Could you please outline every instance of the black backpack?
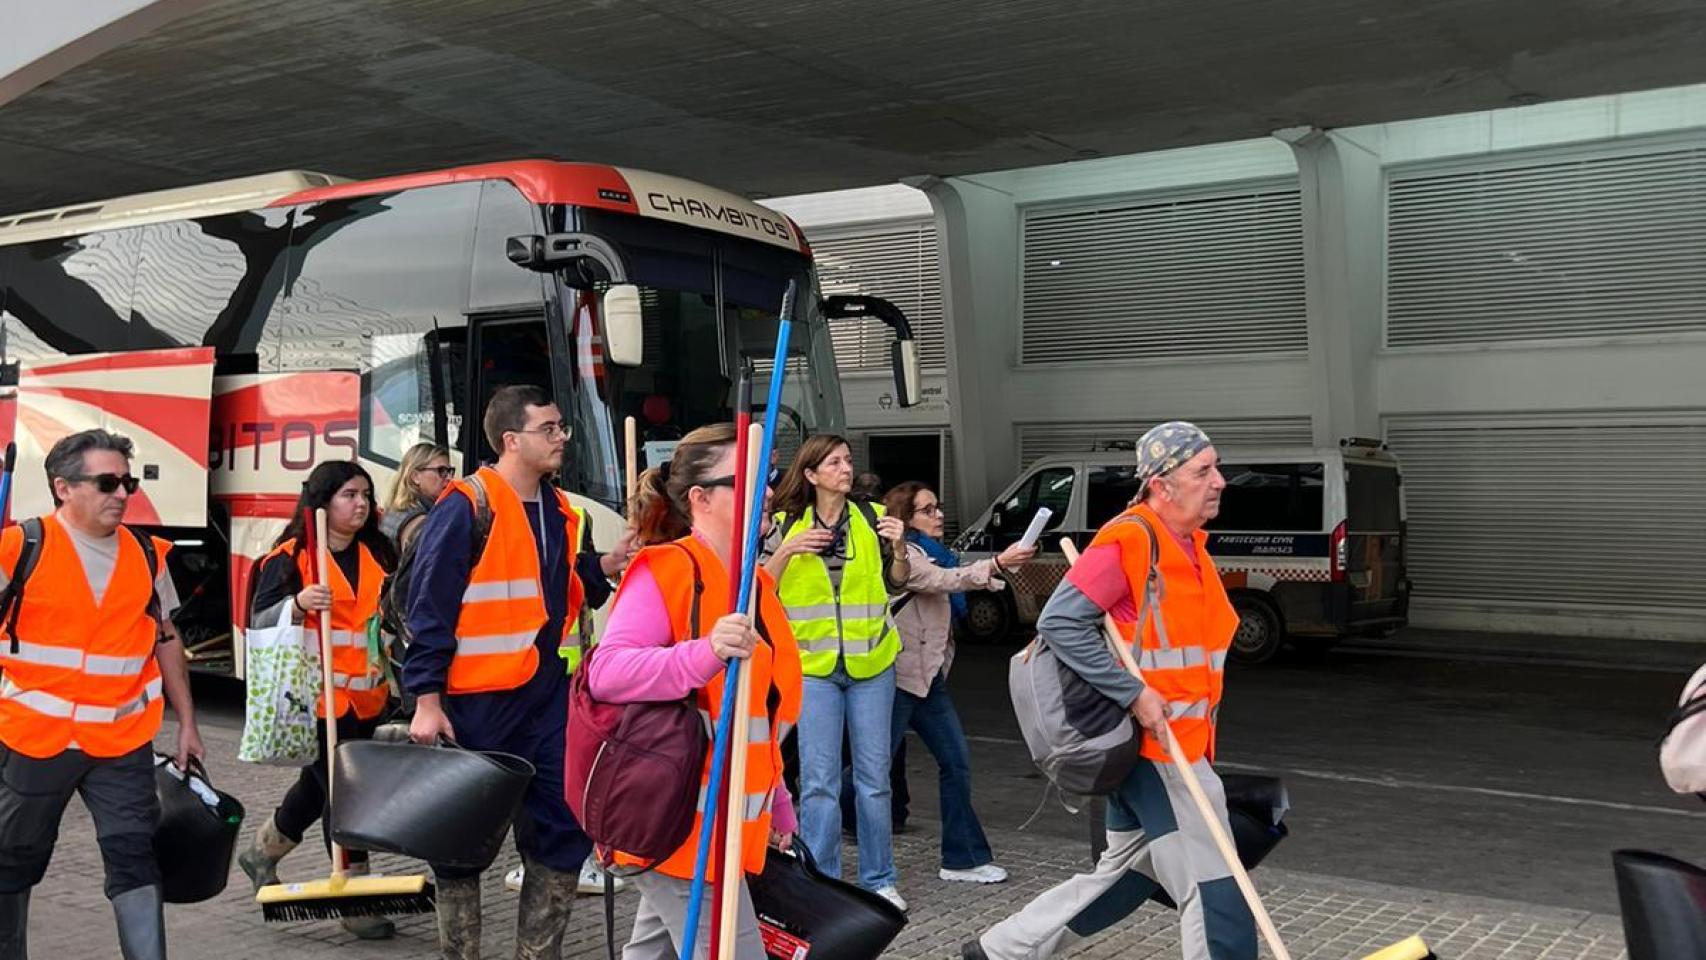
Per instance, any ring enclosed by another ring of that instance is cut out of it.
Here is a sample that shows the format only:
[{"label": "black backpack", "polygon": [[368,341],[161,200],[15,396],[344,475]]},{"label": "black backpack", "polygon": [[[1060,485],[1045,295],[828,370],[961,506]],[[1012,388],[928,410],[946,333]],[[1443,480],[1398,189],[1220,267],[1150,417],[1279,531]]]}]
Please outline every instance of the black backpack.
[{"label": "black backpack", "polygon": [[[22,604],[25,587],[39,560],[40,549],[44,534],[42,518],[32,517],[19,522],[23,537],[23,542],[9,582],[0,592],[0,622],[4,622],[14,656],[19,652],[19,639],[16,632],[17,617]],[[158,596],[153,586],[158,577],[159,561],[152,538],[126,525],[120,526],[135,539],[145,558],[149,570],[150,594],[147,609],[148,614],[158,622],[162,619]]]},{"label": "black backpack", "polygon": [[[401,641],[405,646],[410,642],[406,627],[411,591],[412,573],[416,552],[420,539],[418,534],[403,551],[394,570],[386,576],[381,586],[379,610],[382,628]],[[493,520],[493,516],[484,482],[476,475],[470,475],[467,479],[473,491],[475,513],[470,555],[470,565],[478,564],[489,536]]]}]

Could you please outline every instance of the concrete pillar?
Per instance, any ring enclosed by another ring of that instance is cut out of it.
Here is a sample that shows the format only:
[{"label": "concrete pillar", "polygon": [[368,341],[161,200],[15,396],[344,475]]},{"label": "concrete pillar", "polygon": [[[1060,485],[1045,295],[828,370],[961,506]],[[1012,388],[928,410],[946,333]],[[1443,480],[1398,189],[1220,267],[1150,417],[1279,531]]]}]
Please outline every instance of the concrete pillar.
[{"label": "concrete pillar", "polygon": [[975,515],[1012,475],[1017,455],[1006,383],[1016,360],[1019,235],[1018,216],[1012,195],[968,178],[923,177],[904,181],[928,194],[936,216],[943,267],[943,301],[950,413],[959,489],[955,492],[965,517]]},{"label": "concrete pillar", "polygon": [[20,97],[31,90],[88,61],[206,5],[207,0],[77,0],[73,2],[38,0],[8,0],[3,13],[5,28],[0,31],[0,106]]},{"label": "concrete pillar", "polygon": [[1302,202],[1313,438],[1317,445],[1334,446],[1345,436],[1379,437],[1380,426],[1375,377],[1383,327],[1383,175],[1379,154],[1350,134],[1295,127],[1274,134],[1292,147],[1298,165]]}]

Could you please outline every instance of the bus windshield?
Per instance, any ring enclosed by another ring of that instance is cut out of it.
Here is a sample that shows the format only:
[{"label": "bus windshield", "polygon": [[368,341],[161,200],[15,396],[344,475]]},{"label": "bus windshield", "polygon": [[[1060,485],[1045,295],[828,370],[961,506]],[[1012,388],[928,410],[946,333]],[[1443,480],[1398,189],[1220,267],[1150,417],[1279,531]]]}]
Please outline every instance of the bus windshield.
[{"label": "bus windshield", "polygon": [[568,321],[575,352],[574,433],[567,478],[570,489],[616,507],[623,497],[623,423],[630,415],[637,421],[639,470],[659,465],[669,458],[677,441],[697,426],[733,419],[736,381],[743,363],[755,366],[755,418],[763,417],[783,295],[789,279],[797,284],[797,302],[778,414],[777,463],[783,465],[808,434],[842,431],[845,419],[827,323],[817,310],[817,290],[808,259],[785,252],[757,249],[754,244],[722,242],[702,258],[626,244],[624,251],[631,281],[640,288],[645,350],[641,364],[627,368],[604,362],[595,292],[561,288],[562,303],[573,306]]}]

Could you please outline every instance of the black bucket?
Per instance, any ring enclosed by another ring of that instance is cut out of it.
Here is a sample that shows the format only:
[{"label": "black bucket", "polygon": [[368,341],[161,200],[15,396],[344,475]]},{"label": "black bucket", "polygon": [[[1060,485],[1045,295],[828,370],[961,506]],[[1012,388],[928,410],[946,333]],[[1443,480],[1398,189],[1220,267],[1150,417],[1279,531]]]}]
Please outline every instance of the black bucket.
[{"label": "black bucket", "polygon": [[440,866],[483,870],[495,859],[536,769],[526,760],[509,754],[466,750],[450,746],[431,747],[408,743],[353,741],[339,744],[334,762],[332,839],[350,849],[391,852]]},{"label": "black bucket", "polygon": [[769,849],[763,874],[747,878],[752,903],[760,924],[767,955],[778,960],[807,955],[813,960],[876,960],[906,924],[907,916],[881,896],[844,882],[827,877],[817,870],[803,844],[795,841],[793,855]]},{"label": "black bucket", "polygon": [[1613,852],[1613,864],[1629,960],[1697,960],[1706,941],[1706,869],[1675,858],[1652,852],[1626,849]]},{"label": "black bucket", "polygon": [[227,884],[245,812],[243,805],[233,797],[213,788],[201,761],[191,758],[188,775],[199,779],[211,797],[201,796],[167,757],[155,755],[156,790],[161,810],[153,837],[153,848],[161,875],[163,901],[180,904],[203,902],[220,894]]}]

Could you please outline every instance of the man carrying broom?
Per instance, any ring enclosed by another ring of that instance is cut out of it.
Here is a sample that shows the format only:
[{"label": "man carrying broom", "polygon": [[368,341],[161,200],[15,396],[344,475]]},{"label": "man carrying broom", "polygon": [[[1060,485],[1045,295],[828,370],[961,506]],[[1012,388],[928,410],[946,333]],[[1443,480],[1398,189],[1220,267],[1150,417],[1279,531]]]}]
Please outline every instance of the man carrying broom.
[{"label": "man carrying broom", "polygon": [[[403,683],[418,700],[409,735],[417,742],[431,744],[442,738],[474,750],[507,752],[529,760],[537,769],[514,827],[525,870],[519,905],[516,958],[558,958],[582,864],[592,848],[563,797],[568,678],[558,647],[580,641],[566,626],[575,623],[584,602],[600,607],[609,595],[608,580],[626,563],[623,554],[572,556],[573,545],[581,542],[578,516],[550,479],[562,467],[569,433],[558,407],[537,386],[513,385],[496,390],[484,414],[483,429],[499,461],[452,485],[429,514],[419,536],[408,618],[412,639],[404,662]],[[445,960],[478,960],[481,918],[479,872],[435,867],[440,944]],[[477,557],[473,549],[482,503],[489,512],[489,532]],[[588,575],[595,563],[601,576]]]},{"label": "man carrying broom", "polygon": [[[1226,653],[1238,621],[1205,545],[1203,525],[1217,515],[1224,485],[1212,441],[1192,424],[1171,421],[1149,430],[1136,446],[1140,495],[1129,509],[1105,525],[1048,601],[1037,627],[1060,660],[1104,695],[1129,708],[1144,731],[1137,767],[1107,800],[1107,848],[1092,873],[1077,875],[1045,893],[962,948],[965,960],[1044,960],[1071,940],[1087,937],[1117,923],[1145,901],[1158,883],[1178,906],[1184,960],[1255,960],[1258,951],[1254,918],[1165,747],[1169,725],[1224,829],[1229,829],[1224,790],[1211,764]],[[1104,639],[1104,619],[1109,613],[1135,648],[1142,682],[1117,661]],[[1152,556],[1158,556],[1159,591],[1147,589]]]}]

